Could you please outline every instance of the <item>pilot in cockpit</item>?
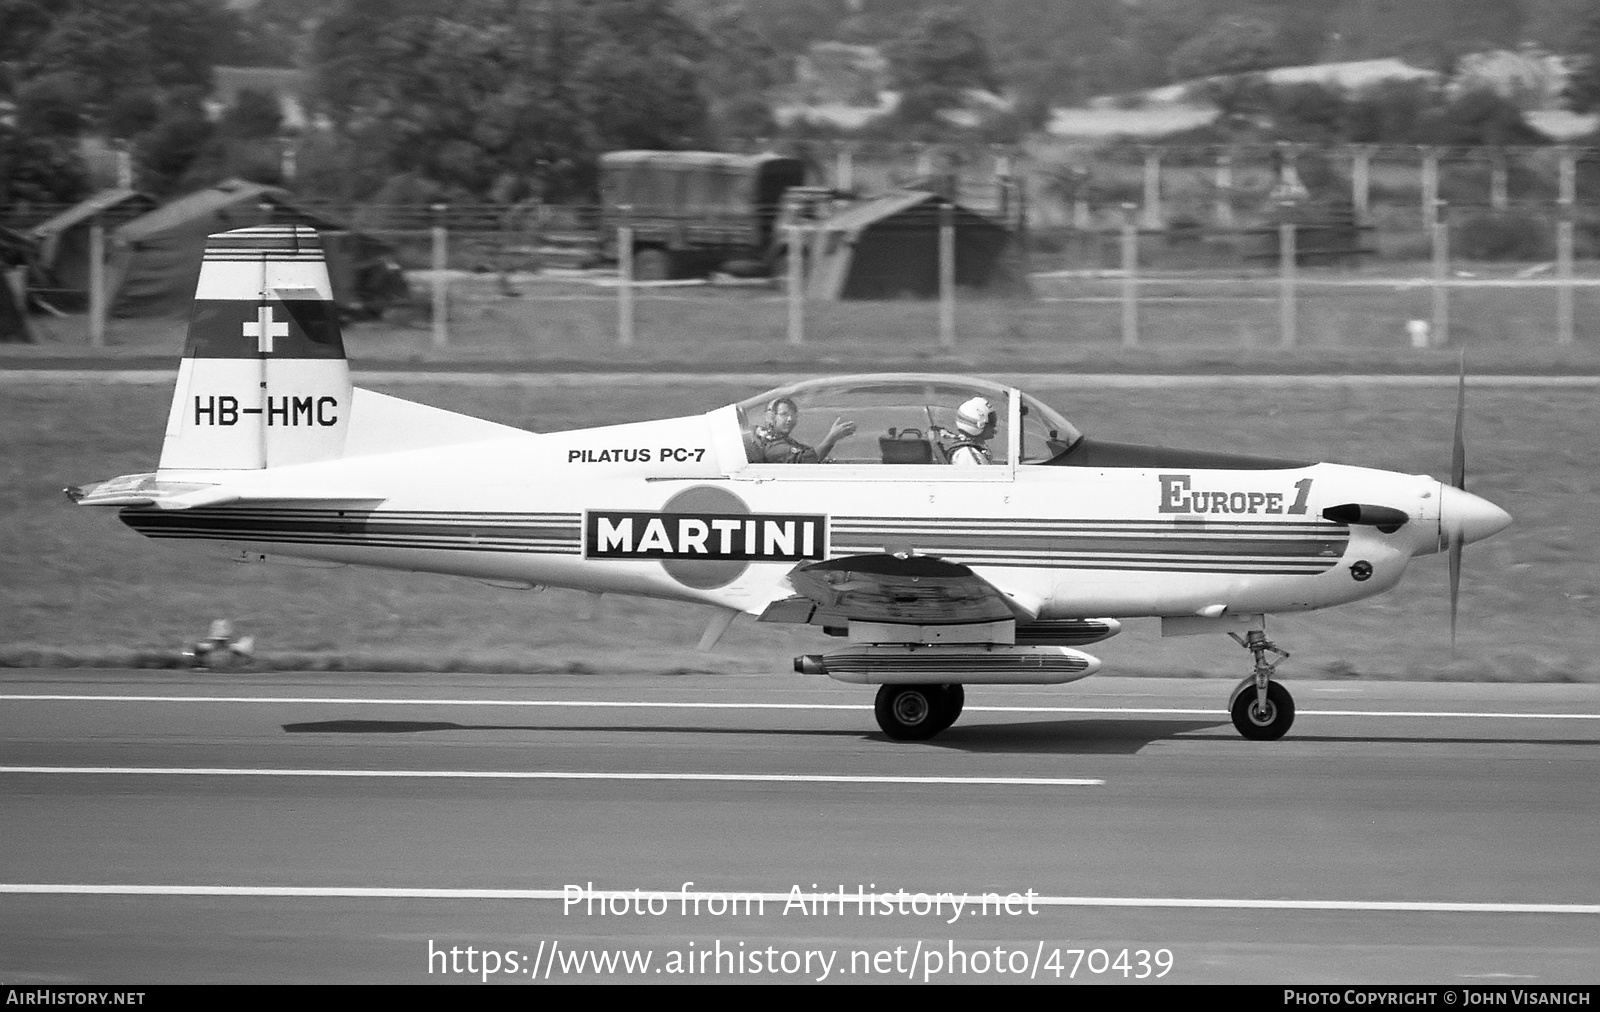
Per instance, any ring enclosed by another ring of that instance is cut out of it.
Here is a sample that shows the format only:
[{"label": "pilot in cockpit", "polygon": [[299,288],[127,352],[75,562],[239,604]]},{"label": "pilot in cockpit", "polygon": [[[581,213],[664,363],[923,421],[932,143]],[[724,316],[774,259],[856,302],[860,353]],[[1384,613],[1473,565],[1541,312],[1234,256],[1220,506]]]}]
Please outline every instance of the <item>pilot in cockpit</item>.
[{"label": "pilot in cockpit", "polygon": [[857,428],[855,422],[837,418],[822,441],[814,448],[794,439],[791,434],[799,420],[799,411],[794,399],[785,396],[774,399],[768,406],[766,423],[755,426],[752,435],[752,462],[769,463],[816,463],[824,461],[839,441],[855,433]]},{"label": "pilot in cockpit", "polygon": [[997,416],[991,401],[978,395],[963,403],[957,411],[957,432],[955,441],[943,447],[947,460],[954,465],[987,465],[993,463],[991,452],[987,444],[995,436],[997,427]]}]

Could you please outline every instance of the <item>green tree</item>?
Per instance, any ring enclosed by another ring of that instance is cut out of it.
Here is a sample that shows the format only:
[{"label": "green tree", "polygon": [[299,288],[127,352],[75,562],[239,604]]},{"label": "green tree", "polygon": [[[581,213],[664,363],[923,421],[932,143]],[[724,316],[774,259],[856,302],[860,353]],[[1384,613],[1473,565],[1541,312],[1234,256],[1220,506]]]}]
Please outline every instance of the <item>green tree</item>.
[{"label": "green tree", "polygon": [[237,138],[264,138],[276,136],[282,126],[283,119],[278,100],[273,94],[246,88],[240,90],[232,104],[224,111],[219,125],[224,134]]},{"label": "green tree", "polygon": [[75,202],[87,192],[87,181],[70,139],[30,135],[0,120],[0,208],[20,202],[55,204]]},{"label": "green tree", "polygon": [[218,65],[292,67],[299,66],[308,53],[314,31],[329,5],[323,0],[260,0],[252,6],[237,13],[238,29],[235,44],[218,54]]},{"label": "green tree", "polygon": [[196,164],[208,151],[216,130],[201,105],[205,92],[194,86],[176,90],[167,97],[160,116],[150,129],[132,139],[135,156],[141,171],[139,181],[141,188],[163,195],[214,182],[218,164]]},{"label": "green tree", "polygon": [[1522,146],[1548,144],[1550,139],[1528,124],[1516,102],[1489,89],[1480,89],[1459,94],[1432,114],[1424,142],[1457,146]]},{"label": "green tree", "polygon": [[892,86],[900,92],[900,103],[894,118],[906,127],[942,129],[939,113],[964,107],[967,89],[998,90],[999,82],[993,70],[985,41],[959,7],[943,6],[924,11],[912,24],[884,48]]},{"label": "green tree", "polygon": [[1568,105],[1572,111],[1583,113],[1600,110],[1600,13],[1591,13],[1576,36],[1569,52],[1573,64],[1565,94]]},{"label": "green tree", "polygon": [[680,6],[707,42],[699,86],[709,109],[712,132],[719,142],[771,135],[776,129],[769,94],[788,74],[775,48],[754,28],[743,0],[697,0],[693,3],[680,1]]},{"label": "green tree", "polygon": [[1170,77],[1175,80],[1243,74],[1284,65],[1279,46],[1276,26],[1266,21],[1254,18],[1225,18],[1181,45],[1171,56],[1168,66]]},{"label": "green tree", "polygon": [[985,40],[959,7],[941,6],[924,11],[908,28],[885,47],[893,86],[906,91],[943,89],[954,91],[970,88],[994,89],[998,87]]},{"label": "green tree", "polygon": [[4,26],[4,31],[0,31],[0,64],[12,64],[25,60],[49,30],[57,13],[57,5],[44,0],[0,0],[0,26]]},{"label": "green tree", "polygon": [[57,72],[33,77],[20,84],[16,91],[17,123],[25,134],[64,137],[76,136],[84,124],[84,106],[83,83],[80,77],[66,72]]},{"label": "green tree", "polygon": [[48,29],[38,35],[21,61],[23,75],[30,78],[61,74],[75,79],[84,103],[84,114],[91,123],[101,123],[118,95],[129,89],[152,87],[162,90],[186,86],[210,89],[214,54],[232,39],[237,26],[225,9],[211,0],[141,0],[136,4],[119,0],[75,0],[59,8]]},{"label": "green tree", "polygon": [[709,109],[699,82],[712,49],[705,35],[664,0],[548,0],[539,4],[484,0],[350,0],[331,13],[319,25],[312,46],[317,102],[359,146],[375,153],[371,189],[392,175],[409,173],[433,180],[459,195],[507,194],[507,175],[556,199],[591,197],[599,152],[618,147],[680,147],[709,139]]}]

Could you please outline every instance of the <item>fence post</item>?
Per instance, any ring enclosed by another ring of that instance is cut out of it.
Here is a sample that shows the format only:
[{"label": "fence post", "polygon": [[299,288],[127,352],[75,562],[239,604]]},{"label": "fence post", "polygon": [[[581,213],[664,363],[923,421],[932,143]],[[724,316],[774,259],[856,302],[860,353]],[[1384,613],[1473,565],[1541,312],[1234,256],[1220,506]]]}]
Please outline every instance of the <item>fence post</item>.
[{"label": "fence post", "polygon": [[804,244],[802,226],[795,224],[786,225],[787,253],[786,263],[788,316],[787,321],[787,342],[791,345],[798,346],[804,343],[804,274],[803,270]]},{"label": "fence post", "polygon": [[1072,227],[1079,231],[1088,231],[1092,223],[1088,195],[1089,171],[1085,166],[1074,166],[1071,170],[1073,178]]},{"label": "fence post", "polygon": [[0,293],[7,294],[20,309],[24,310],[18,319],[22,329],[22,340],[27,343],[35,343],[39,339],[26,311],[28,282],[27,281],[28,267],[0,267]]},{"label": "fence post", "polygon": [[292,186],[296,179],[297,173],[298,151],[297,138],[291,134],[284,134],[277,138],[280,146],[280,175],[285,186]]},{"label": "fence post", "polygon": [[1122,346],[1128,348],[1138,347],[1138,305],[1137,301],[1138,235],[1135,219],[1136,204],[1124,203],[1121,225],[1121,264],[1123,276],[1122,295]]},{"label": "fence post", "polygon": [[[1280,319],[1280,343],[1283,348],[1294,348],[1297,342],[1297,312],[1296,291],[1297,273],[1296,224],[1291,220],[1281,222],[1279,226]],[[1292,209],[1292,205],[1281,208],[1287,215]]]},{"label": "fence post", "polygon": [[1358,145],[1353,148],[1351,169],[1352,201],[1357,225],[1366,224],[1370,219],[1370,168],[1372,153],[1372,147],[1365,145]]},{"label": "fence post", "polygon": [[89,343],[92,348],[102,348],[105,344],[106,321],[108,314],[105,268],[105,230],[102,216],[96,215],[90,220],[88,261]]},{"label": "fence post", "polygon": [[134,177],[131,148],[131,142],[124,138],[117,138],[113,142],[116,153],[116,166],[117,186],[121,189],[132,189],[134,184]]},{"label": "fence post", "polygon": [[1015,178],[1013,174],[1013,161],[1011,153],[998,145],[991,145],[991,151],[994,160],[991,177],[996,193],[997,220],[1008,226],[1012,223],[1014,212],[1014,194]]},{"label": "fence post", "polygon": [[446,273],[448,265],[447,236],[445,221],[447,206],[444,202],[431,205],[433,218],[431,231],[432,243],[432,343],[435,348],[445,348],[448,344],[448,284]]},{"label": "fence post", "polygon": [[1444,219],[1444,202],[1440,201],[1434,208],[1434,223],[1432,227],[1432,330],[1436,346],[1447,346],[1449,341],[1448,288],[1448,226]]},{"label": "fence post", "polygon": [[1148,229],[1161,229],[1163,221],[1160,183],[1161,169],[1161,148],[1147,146],[1145,150],[1144,169],[1144,203],[1143,226]]},{"label": "fence post", "polygon": [[1558,192],[1558,202],[1564,211],[1569,212],[1575,203],[1576,193],[1576,153],[1572,148],[1564,147],[1559,149]]},{"label": "fence post", "polygon": [[841,141],[835,149],[835,175],[834,190],[843,193],[853,192],[853,149],[850,143]]},{"label": "fence post", "polygon": [[1573,285],[1574,217],[1576,198],[1576,153],[1572,148],[1564,147],[1559,150],[1557,242],[1558,302],[1558,344],[1570,344],[1574,339],[1574,292]]},{"label": "fence post", "polygon": [[940,206],[938,240],[939,272],[939,323],[940,345],[945,348],[954,348],[956,341],[954,318],[955,276],[955,234],[953,206],[947,202]]},{"label": "fence post", "polygon": [[1231,229],[1234,224],[1232,200],[1233,179],[1232,164],[1232,151],[1224,150],[1217,155],[1215,182],[1216,195],[1215,212],[1215,222],[1218,228]]},{"label": "fence post", "polygon": [[1438,221],[1439,199],[1438,181],[1439,163],[1439,154],[1437,148],[1425,146],[1421,148],[1422,154],[1421,171],[1422,210],[1425,230],[1432,230]]},{"label": "fence post", "polygon": [[990,152],[993,158],[991,177],[999,180],[1009,180],[1012,175],[1012,155],[1008,150],[999,145],[991,145]]},{"label": "fence post", "polygon": [[1574,342],[1574,297],[1573,274],[1574,242],[1574,223],[1566,213],[1557,221],[1557,274],[1558,278],[1557,301],[1557,326],[1558,344],[1569,345]]},{"label": "fence post", "polygon": [[[617,247],[618,265],[618,343],[620,347],[627,348],[632,346],[635,340],[634,283],[634,247],[632,227],[626,224],[618,225]],[[620,209],[625,219],[631,211],[631,207],[624,205]]]}]

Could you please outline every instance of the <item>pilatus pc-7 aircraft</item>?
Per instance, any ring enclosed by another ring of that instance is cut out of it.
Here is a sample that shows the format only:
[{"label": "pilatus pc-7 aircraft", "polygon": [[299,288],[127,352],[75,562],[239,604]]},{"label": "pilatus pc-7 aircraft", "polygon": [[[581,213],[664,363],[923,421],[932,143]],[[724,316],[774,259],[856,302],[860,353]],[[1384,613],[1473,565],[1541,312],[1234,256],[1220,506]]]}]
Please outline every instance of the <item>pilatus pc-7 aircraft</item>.
[{"label": "pilatus pc-7 aircraft", "polygon": [[1414,556],[1449,551],[1454,615],[1461,546],[1502,531],[1511,517],[1463,488],[1459,405],[1453,482],[1358,467],[1114,443],[1085,436],[1058,412],[1023,391],[984,380],[932,375],[840,376],[801,382],[689,417],[552,433],[523,431],[352,387],[321,246],[314,229],[269,225],[210,236],[157,470],[66,490],[78,504],[117,507],[123,523],[152,538],[213,542],[239,561],[313,560],[687,601],[719,609],[701,643],[708,649],[741,612],[764,622],[809,624],[843,640],[838,650],[796,658],[797,670],[878,687],[876,719],[891,739],[928,739],[957,720],[967,684],[1062,684],[1097,672],[1101,662],[1076,648],[1118,634],[1121,618],[1160,617],[1164,635],[1228,633],[1254,656],[1253,672],[1232,692],[1231,719],[1246,738],[1279,739],[1292,725],[1293,698],[1272,675],[1284,652],[1266,638],[1265,615],[1350,603],[1394,587]]}]

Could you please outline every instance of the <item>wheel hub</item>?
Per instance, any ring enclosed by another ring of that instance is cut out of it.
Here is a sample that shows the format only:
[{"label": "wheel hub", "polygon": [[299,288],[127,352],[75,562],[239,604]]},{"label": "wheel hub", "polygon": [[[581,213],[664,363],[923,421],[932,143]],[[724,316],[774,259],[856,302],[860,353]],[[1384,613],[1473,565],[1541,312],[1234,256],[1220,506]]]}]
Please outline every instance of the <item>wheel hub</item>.
[{"label": "wheel hub", "polygon": [[928,700],[920,692],[904,692],[899,695],[894,704],[894,714],[903,723],[909,726],[922,723],[929,715],[931,707]]}]

